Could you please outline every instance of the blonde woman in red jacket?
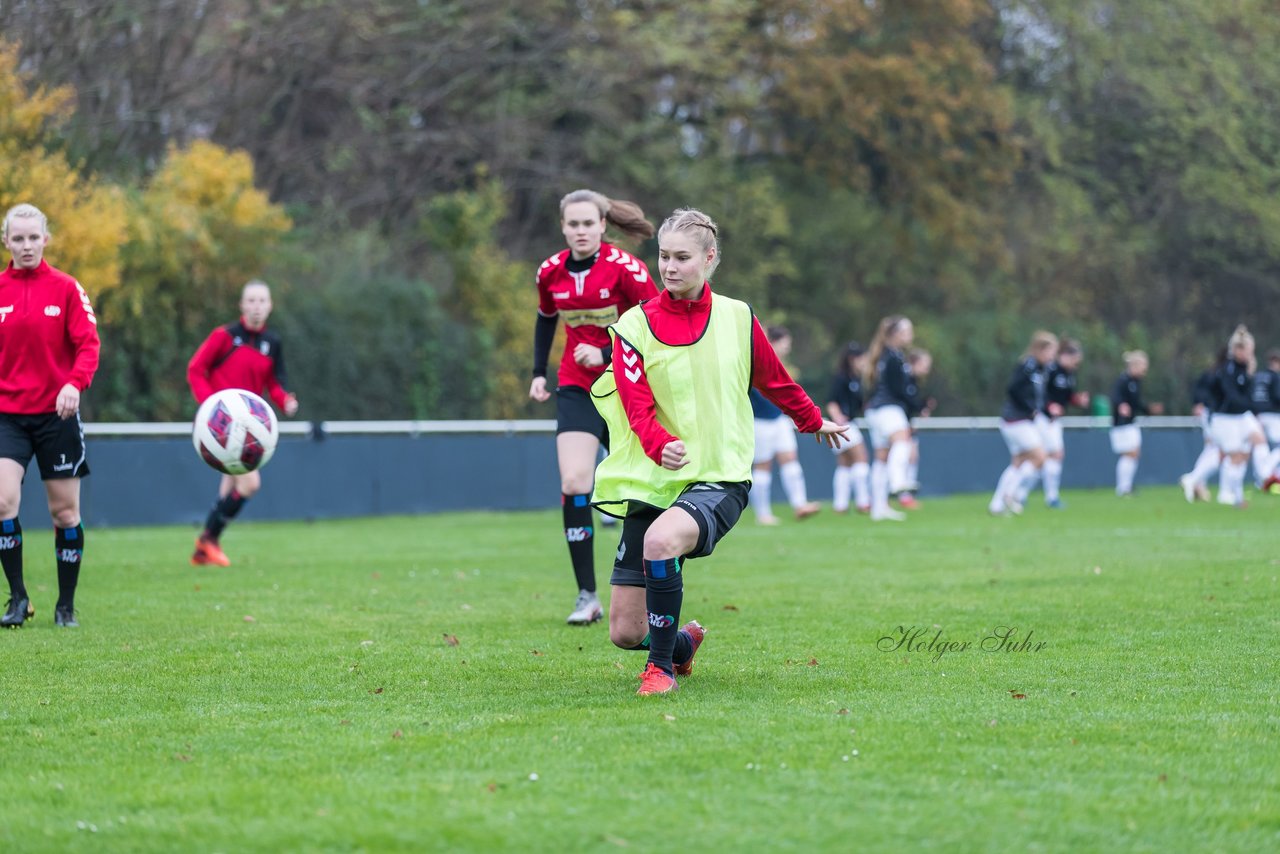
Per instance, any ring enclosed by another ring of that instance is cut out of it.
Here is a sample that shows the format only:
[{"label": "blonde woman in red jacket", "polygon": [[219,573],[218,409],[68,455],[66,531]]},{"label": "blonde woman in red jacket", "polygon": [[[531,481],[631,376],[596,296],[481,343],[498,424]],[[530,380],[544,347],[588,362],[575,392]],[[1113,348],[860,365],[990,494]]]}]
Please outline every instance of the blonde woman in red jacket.
[{"label": "blonde woman in red jacket", "polygon": [[12,259],[0,274],[0,559],[11,593],[0,626],[17,627],[35,615],[23,578],[23,538],[19,515],[23,477],[32,458],[37,460],[55,530],[55,548],[59,594],[53,615],[56,626],[77,627],[74,599],[84,547],[84,534],[80,512],[80,479],[89,474],[80,409],[81,394],[89,386],[98,366],[100,345],[95,315],[87,293],[73,277],[51,266],[42,258],[50,237],[46,216],[31,204],[19,204],[5,214],[1,234]]}]

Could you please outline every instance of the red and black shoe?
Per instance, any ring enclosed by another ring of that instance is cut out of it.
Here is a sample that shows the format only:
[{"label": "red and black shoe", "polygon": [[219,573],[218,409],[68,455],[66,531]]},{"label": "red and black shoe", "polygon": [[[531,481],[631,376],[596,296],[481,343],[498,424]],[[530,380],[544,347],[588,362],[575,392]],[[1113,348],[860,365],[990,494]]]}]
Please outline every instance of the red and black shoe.
[{"label": "red and black shoe", "polygon": [[705,636],[706,630],[696,621],[690,621],[681,627],[680,631],[685,632],[691,639],[691,652],[688,660],[681,664],[674,665],[674,671],[676,675],[685,676],[690,675],[692,671],[694,658]]}]

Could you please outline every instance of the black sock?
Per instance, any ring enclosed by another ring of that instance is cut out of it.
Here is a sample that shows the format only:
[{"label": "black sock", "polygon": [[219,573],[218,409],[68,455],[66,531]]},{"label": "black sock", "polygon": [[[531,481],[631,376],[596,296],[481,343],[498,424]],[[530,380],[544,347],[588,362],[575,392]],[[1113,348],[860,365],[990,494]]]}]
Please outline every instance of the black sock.
[{"label": "black sock", "polygon": [[679,633],[678,627],[683,595],[683,582],[678,558],[662,560],[644,560],[646,582],[646,601],[647,615],[650,627],[650,647],[649,662],[672,675],[674,669],[673,656]]},{"label": "black sock", "polygon": [[590,494],[575,495],[563,494],[562,499],[563,522],[573,568],[579,589],[595,593],[596,587],[593,547],[593,511],[589,504]]},{"label": "black sock", "polygon": [[217,542],[229,521],[239,513],[248,499],[241,495],[234,489],[229,493],[218,500],[213,507],[206,521],[203,537],[210,540]]},{"label": "black sock", "polygon": [[22,530],[19,520],[15,518],[0,522],[0,562],[9,585],[11,598],[18,599],[27,597],[23,574]]},{"label": "black sock", "polygon": [[57,607],[72,607],[81,566],[84,544],[84,532],[82,523],[72,528],[55,528],[55,545],[59,591]]},{"label": "black sock", "polygon": [[686,663],[691,659],[693,652],[692,639],[687,632],[681,630],[677,632],[673,654],[673,663],[681,665]]}]

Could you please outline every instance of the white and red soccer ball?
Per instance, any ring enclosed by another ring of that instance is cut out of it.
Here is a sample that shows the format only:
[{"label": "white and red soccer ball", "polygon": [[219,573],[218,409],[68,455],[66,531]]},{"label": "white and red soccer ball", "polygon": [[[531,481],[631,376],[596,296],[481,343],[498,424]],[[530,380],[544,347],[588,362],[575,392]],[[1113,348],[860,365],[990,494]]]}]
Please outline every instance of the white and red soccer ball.
[{"label": "white and red soccer ball", "polygon": [[195,418],[192,439],[196,451],[207,464],[224,474],[237,475],[249,473],[265,465],[271,458],[275,450],[279,434],[277,417],[268,403],[258,395],[242,389],[227,389],[213,394],[202,403]]}]

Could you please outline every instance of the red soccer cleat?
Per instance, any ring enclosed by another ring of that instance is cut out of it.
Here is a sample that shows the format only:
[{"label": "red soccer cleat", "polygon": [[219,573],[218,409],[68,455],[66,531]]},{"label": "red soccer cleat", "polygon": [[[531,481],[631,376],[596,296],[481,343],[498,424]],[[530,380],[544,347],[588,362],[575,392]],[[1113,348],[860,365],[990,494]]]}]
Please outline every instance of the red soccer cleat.
[{"label": "red soccer cleat", "polygon": [[681,627],[681,631],[685,632],[690,636],[692,649],[689,659],[682,664],[674,665],[675,675],[686,676],[691,674],[693,667],[693,660],[705,636],[706,630],[696,621],[690,621]]},{"label": "red soccer cleat", "polygon": [[920,502],[910,493],[903,493],[897,496],[897,501],[900,507],[906,510],[914,511],[920,509]]},{"label": "red soccer cleat", "polygon": [[675,678],[650,661],[640,676],[641,685],[636,694],[641,695],[653,695],[670,693],[679,688]]},{"label": "red soccer cleat", "polygon": [[200,536],[196,541],[195,550],[191,558],[192,566],[211,565],[223,567],[229,567],[232,563],[216,542]]},{"label": "red soccer cleat", "polygon": [[810,501],[794,509],[794,515],[797,520],[802,520],[820,512],[821,506],[818,502]]}]

